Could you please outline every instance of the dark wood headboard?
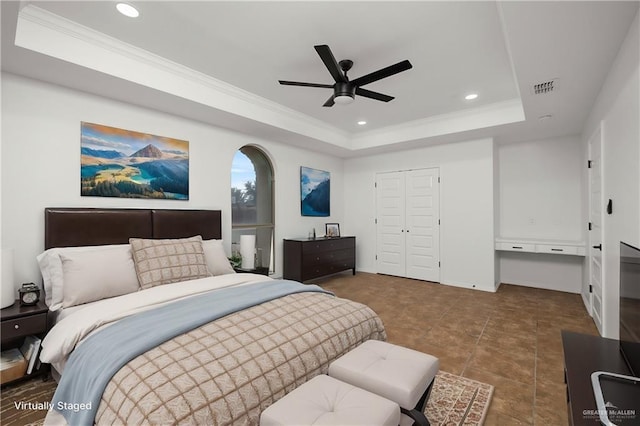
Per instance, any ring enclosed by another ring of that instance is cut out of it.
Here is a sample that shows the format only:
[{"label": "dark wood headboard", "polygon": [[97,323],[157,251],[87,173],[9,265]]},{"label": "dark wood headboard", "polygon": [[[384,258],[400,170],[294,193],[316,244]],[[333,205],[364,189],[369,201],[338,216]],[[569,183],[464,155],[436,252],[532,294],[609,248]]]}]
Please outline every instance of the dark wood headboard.
[{"label": "dark wood headboard", "polygon": [[45,248],[115,244],[127,244],[130,237],[147,238],[181,238],[201,235],[203,239],[220,239],[222,235],[221,210],[180,210],[158,209],[113,209],[91,208],[45,208]]}]

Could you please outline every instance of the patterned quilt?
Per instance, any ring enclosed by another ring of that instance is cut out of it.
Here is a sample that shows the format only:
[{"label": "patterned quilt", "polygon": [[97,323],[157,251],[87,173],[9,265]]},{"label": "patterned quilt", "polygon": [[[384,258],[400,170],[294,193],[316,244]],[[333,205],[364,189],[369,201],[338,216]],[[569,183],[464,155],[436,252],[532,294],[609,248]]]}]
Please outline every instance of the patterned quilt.
[{"label": "patterned quilt", "polygon": [[105,390],[96,417],[97,424],[141,424],[258,425],[261,411],[298,386],[315,376],[326,372],[331,361],[369,339],[386,340],[383,324],[377,315],[365,305],[319,293],[299,293],[273,300],[216,320],[170,340],[132,360],[115,375]]}]

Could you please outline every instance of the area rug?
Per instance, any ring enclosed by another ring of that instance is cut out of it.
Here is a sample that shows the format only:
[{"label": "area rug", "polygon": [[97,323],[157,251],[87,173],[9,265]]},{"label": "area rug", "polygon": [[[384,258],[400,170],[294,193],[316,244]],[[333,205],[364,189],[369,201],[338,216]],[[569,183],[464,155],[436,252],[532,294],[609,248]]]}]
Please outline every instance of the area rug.
[{"label": "area rug", "polygon": [[441,371],[437,374],[425,411],[426,415],[432,425],[480,425],[484,422],[491,400],[494,388],[493,386],[449,373]]},{"label": "area rug", "polygon": [[[440,370],[436,377],[425,412],[431,424],[440,426],[449,425],[481,425],[488,411],[493,391],[493,386],[455,375]],[[18,400],[35,404],[51,401],[56,385],[55,381],[51,380],[44,382],[40,379],[33,379],[20,385],[1,390],[1,397],[0,424],[5,425],[41,425],[46,414],[46,410],[36,408],[19,410],[13,403]]]}]

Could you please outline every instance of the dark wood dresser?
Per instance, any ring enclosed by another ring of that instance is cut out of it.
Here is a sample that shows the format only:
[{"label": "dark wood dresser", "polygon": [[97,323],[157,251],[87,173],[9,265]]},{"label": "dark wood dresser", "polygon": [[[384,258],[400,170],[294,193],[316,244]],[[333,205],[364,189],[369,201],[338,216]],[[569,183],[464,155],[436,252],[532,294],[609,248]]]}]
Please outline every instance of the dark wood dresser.
[{"label": "dark wood dresser", "polygon": [[346,237],[305,239],[284,239],[284,278],[303,282],[315,278],[350,269],[352,269],[355,276],[355,237],[350,236]]}]

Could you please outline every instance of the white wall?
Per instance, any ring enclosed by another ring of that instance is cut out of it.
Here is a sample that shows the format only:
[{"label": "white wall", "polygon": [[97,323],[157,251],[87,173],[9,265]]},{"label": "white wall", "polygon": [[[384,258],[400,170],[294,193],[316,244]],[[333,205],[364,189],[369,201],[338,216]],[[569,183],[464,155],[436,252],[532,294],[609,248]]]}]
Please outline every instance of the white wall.
[{"label": "white wall", "polygon": [[613,215],[605,214],[603,218],[604,239],[603,244],[604,267],[603,304],[603,336],[617,339],[619,331],[619,242],[624,241],[635,246],[640,246],[640,76],[640,42],[639,19],[638,13],[610,71],[592,110],[582,135],[585,144],[598,126],[602,122],[603,154],[603,171],[604,199],[613,199]]},{"label": "white wall", "polygon": [[494,188],[493,143],[491,139],[474,141],[430,147],[406,151],[345,160],[344,179],[346,183],[344,206],[345,228],[351,235],[357,235],[357,269],[369,272],[376,272],[375,175],[380,172],[439,167],[441,180],[440,194],[441,198],[440,256],[441,262],[441,283],[491,291],[495,291],[494,272]]},{"label": "white wall", "polygon": [[[585,147],[577,136],[498,145],[497,154],[499,185],[499,221],[497,236],[503,238],[561,240],[585,242],[586,220],[583,213],[584,182],[584,151]],[[498,252],[499,262],[499,274],[501,282],[569,292],[579,293],[582,285],[584,258],[575,256],[504,252]]]},{"label": "white wall", "polygon": [[583,266],[586,258],[578,256],[537,253],[523,253],[507,251],[497,251],[498,261],[501,283],[574,293],[580,293],[583,279]]},{"label": "white wall", "polygon": [[583,145],[578,136],[500,145],[498,149],[500,217],[500,222],[498,235],[503,238],[525,238],[581,241],[584,237],[582,218],[582,176],[585,165],[583,161]]},{"label": "white wall", "polygon": [[[261,146],[270,157],[275,169],[276,255],[276,275],[282,275],[282,238],[306,236],[310,228],[324,229],[324,222],[343,222],[343,160],[271,141],[259,139],[194,121],[9,74],[2,73],[2,247],[14,249],[16,283],[41,280],[35,256],[43,250],[44,226],[44,207],[117,207],[122,208],[221,209],[223,213],[223,237],[229,252],[231,232],[230,201],[230,176],[232,159],[236,151],[246,143]],[[190,141],[190,201],[122,199],[80,196],[80,121],[85,121]],[[331,216],[327,218],[307,218],[300,215],[299,169],[301,165],[329,171],[331,175]]]}]

